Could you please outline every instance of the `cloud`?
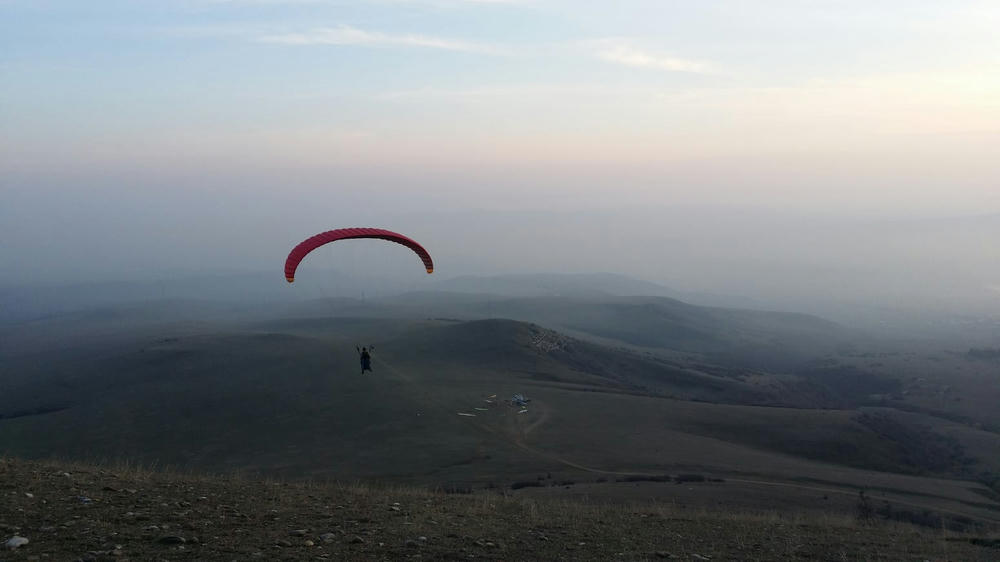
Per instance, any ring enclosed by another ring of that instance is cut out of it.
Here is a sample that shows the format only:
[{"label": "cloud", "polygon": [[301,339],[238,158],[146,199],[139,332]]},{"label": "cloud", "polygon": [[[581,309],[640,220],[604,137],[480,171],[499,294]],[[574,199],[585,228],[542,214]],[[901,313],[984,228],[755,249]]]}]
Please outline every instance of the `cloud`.
[{"label": "cloud", "polygon": [[[369,0],[370,3],[380,4],[424,4],[444,7],[449,6],[473,4],[527,4],[535,0]],[[219,4],[280,5],[313,4],[322,4],[337,5],[344,4],[343,0],[209,0],[210,3]]]},{"label": "cloud", "polygon": [[612,98],[619,99],[625,96],[659,99],[663,96],[662,90],[657,88],[636,87],[583,82],[569,83],[526,83],[495,85],[486,85],[468,88],[450,88],[428,87],[405,90],[386,91],[378,95],[377,99],[388,100],[446,100],[469,99],[486,99],[493,103],[495,98],[514,99],[529,99],[550,100],[555,97],[564,97],[568,99],[599,98]]},{"label": "cloud", "polygon": [[492,46],[469,42],[416,34],[392,34],[367,31],[345,25],[335,27],[318,28],[303,32],[293,32],[259,36],[258,41],[294,45],[352,45],[377,47],[390,46],[415,47],[487,54],[503,54],[502,50]]},{"label": "cloud", "polygon": [[712,69],[706,63],[660,54],[647,52],[626,44],[603,42],[597,51],[597,57],[606,61],[627,66],[654,69],[675,72],[702,73],[711,73]]}]

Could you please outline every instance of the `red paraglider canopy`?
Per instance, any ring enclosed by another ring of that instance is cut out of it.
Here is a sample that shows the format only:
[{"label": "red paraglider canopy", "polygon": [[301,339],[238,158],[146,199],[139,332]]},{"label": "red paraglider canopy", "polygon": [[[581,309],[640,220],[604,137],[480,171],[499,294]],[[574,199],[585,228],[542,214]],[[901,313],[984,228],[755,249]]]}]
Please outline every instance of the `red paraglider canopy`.
[{"label": "red paraglider canopy", "polygon": [[303,258],[312,251],[320,246],[339,240],[365,238],[386,240],[406,246],[415,252],[421,259],[428,274],[433,273],[433,261],[428,252],[417,242],[403,235],[388,230],[373,228],[343,228],[324,232],[311,237],[298,244],[289,254],[286,260],[285,267],[286,280],[290,283],[294,282],[295,271]]}]

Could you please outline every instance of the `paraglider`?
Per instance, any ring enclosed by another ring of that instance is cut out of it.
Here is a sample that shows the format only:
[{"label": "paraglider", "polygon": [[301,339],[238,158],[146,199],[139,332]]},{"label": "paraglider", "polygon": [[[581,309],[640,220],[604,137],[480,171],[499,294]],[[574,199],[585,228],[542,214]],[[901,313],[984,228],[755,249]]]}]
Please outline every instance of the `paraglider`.
[{"label": "paraglider", "polygon": [[428,274],[432,273],[434,268],[432,259],[428,252],[417,242],[401,234],[382,229],[372,228],[343,228],[324,232],[308,238],[293,248],[285,261],[285,279],[290,283],[294,282],[295,273],[299,264],[305,256],[315,249],[328,243],[342,240],[367,238],[372,239],[379,239],[394,242],[407,247],[414,251],[421,260]]},{"label": "paraglider", "polygon": [[372,372],[371,361],[371,355],[369,351],[374,352],[374,346],[370,346],[369,348],[360,347],[360,348],[356,346],[356,349],[359,355],[362,376],[366,371]]},{"label": "paraglider", "polygon": [[[335,241],[355,239],[377,239],[389,241],[405,246],[413,251],[421,260],[427,273],[433,273],[434,265],[431,257],[425,248],[415,241],[401,234],[387,230],[375,228],[344,228],[323,232],[306,239],[294,247],[288,255],[285,264],[285,276],[288,283],[294,282],[296,270],[301,261],[311,252],[321,246]],[[373,372],[371,362],[371,353],[375,351],[373,346],[366,348],[357,347],[362,375],[366,372]]]}]

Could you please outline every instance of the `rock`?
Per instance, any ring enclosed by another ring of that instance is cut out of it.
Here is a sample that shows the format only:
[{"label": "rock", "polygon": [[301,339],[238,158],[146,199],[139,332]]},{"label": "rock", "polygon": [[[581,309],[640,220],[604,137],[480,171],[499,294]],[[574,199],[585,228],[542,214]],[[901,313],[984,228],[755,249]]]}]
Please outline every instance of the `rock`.
[{"label": "rock", "polygon": [[34,498],[34,494],[29,492],[25,492],[25,497],[30,498]]},{"label": "rock", "polygon": [[711,557],[698,554],[695,553],[691,555],[692,559],[703,561],[707,561],[711,560]]},{"label": "rock", "polygon": [[162,544],[175,545],[179,545],[184,544],[188,541],[183,537],[175,535],[169,535],[161,537],[157,541],[158,543]]},{"label": "rock", "polygon": [[337,536],[335,533],[329,532],[321,535],[320,534],[320,539],[325,543],[329,543],[334,541],[335,540]]},{"label": "rock", "polygon": [[29,543],[29,541],[26,537],[14,536],[5,542],[5,548],[8,550],[14,550]]},{"label": "rock", "polygon": [[355,535],[350,539],[347,541],[351,544],[361,544],[365,542],[360,536]]},{"label": "rock", "polygon": [[303,543],[305,547],[310,547],[314,546],[315,543],[311,540],[307,540]]},{"label": "rock", "polygon": [[426,536],[419,536],[417,539],[418,541],[425,542],[428,540]]},{"label": "rock", "polygon": [[289,535],[299,537],[304,536],[307,534],[307,530],[303,529],[295,529],[297,530],[293,530],[289,531]]},{"label": "rock", "polygon": [[402,509],[397,505],[394,505],[389,507],[389,509],[393,511],[399,511]]},{"label": "rock", "polygon": [[275,541],[275,545],[282,547],[291,547],[292,545],[289,541],[282,539]]},{"label": "rock", "polygon": [[407,539],[404,544],[407,547],[411,548],[415,548],[419,547],[419,543],[416,541],[411,539]]}]

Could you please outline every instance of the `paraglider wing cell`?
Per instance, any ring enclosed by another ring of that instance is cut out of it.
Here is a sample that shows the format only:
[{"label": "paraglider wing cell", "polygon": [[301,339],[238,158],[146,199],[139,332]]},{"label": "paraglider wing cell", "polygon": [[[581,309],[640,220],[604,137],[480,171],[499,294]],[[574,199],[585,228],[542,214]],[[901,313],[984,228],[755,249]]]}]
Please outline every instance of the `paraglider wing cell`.
[{"label": "paraglider wing cell", "polygon": [[382,229],[372,228],[346,228],[327,231],[313,236],[298,244],[288,255],[285,265],[285,272],[286,280],[290,283],[294,281],[295,272],[299,264],[305,256],[315,249],[328,243],[341,240],[365,238],[386,240],[400,244],[413,250],[420,258],[423,263],[428,274],[433,273],[433,261],[428,252],[417,242],[401,234]]}]

